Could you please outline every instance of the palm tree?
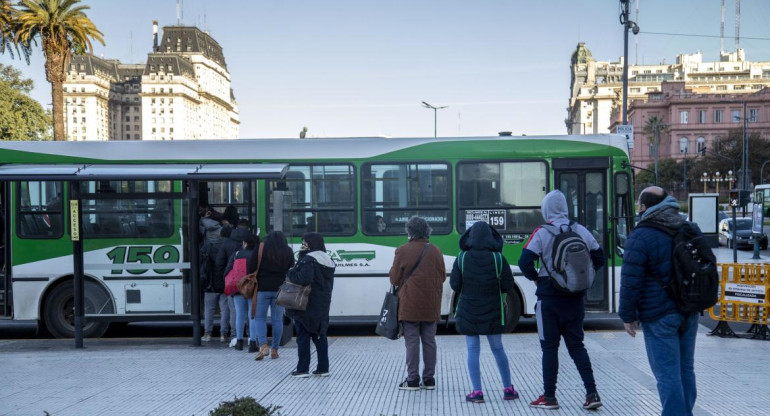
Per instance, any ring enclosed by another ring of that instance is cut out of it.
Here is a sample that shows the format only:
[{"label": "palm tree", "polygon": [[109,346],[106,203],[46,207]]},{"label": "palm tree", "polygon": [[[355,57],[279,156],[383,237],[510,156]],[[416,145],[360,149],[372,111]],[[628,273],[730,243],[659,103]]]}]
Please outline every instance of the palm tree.
[{"label": "palm tree", "polygon": [[30,59],[31,48],[27,45],[20,45],[16,43],[14,37],[15,37],[14,30],[15,22],[13,13],[14,9],[9,0],[0,0],[0,54],[4,54],[7,51],[13,60],[17,53],[21,58],[23,55],[28,65],[30,62],[29,57]]},{"label": "palm tree", "polygon": [[643,130],[650,143],[654,143],[654,156],[655,182],[657,186],[658,170],[658,162],[659,150],[660,134],[666,131],[668,127],[665,123],[662,117],[652,116],[648,118]]},{"label": "palm tree", "polygon": [[77,5],[81,0],[20,0],[19,7],[12,12],[15,22],[15,30],[14,41],[23,46],[29,46],[36,38],[40,38],[45,58],[45,69],[47,81],[51,83],[54,126],[54,140],[65,140],[62,85],[66,77],[66,71],[72,55],[93,51],[90,38],[104,44],[102,34],[84,12],[90,7],[83,5]]}]

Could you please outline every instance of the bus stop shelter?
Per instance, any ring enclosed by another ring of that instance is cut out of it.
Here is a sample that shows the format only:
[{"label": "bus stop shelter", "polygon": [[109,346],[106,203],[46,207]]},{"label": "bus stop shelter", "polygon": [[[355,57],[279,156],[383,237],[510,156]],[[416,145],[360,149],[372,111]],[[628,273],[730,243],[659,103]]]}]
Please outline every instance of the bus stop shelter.
[{"label": "bus stop shelter", "polygon": [[[73,247],[75,348],[83,348],[83,326],[86,319],[104,319],[112,321],[130,320],[189,319],[193,321],[193,345],[201,345],[199,260],[198,255],[199,237],[198,228],[199,216],[197,208],[199,200],[198,183],[202,181],[218,181],[272,179],[282,179],[288,170],[288,164],[258,164],[189,163],[179,164],[7,164],[0,166],[0,180],[13,181],[62,181],[67,184],[69,204],[69,229]],[[138,198],[180,200],[187,203],[186,246],[188,261],[165,265],[188,271],[190,283],[190,314],[180,314],[137,317],[101,316],[95,315],[86,317],[84,311],[84,281],[85,277],[81,205],[82,200],[114,199],[133,199]],[[81,182],[100,181],[125,181],[130,180],[163,180],[182,181],[182,192],[150,193],[83,194],[79,191]],[[12,265],[7,264],[9,273]]]}]

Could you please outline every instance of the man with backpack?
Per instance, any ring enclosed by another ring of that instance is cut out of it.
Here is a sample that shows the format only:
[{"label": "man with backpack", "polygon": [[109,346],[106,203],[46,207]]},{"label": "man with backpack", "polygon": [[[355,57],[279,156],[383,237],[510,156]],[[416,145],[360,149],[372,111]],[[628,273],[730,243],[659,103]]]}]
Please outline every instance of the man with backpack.
[{"label": "man with backpack", "polygon": [[[629,335],[635,337],[639,322],[642,327],[649,364],[656,379],[663,416],[678,416],[691,415],[696,399],[696,386],[694,370],[694,354],[699,315],[694,311],[716,301],[716,260],[707,245],[703,242],[701,233],[696,225],[684,221],[679,214],[679,204],[660,187],[654,186],[644,189],[640,194],[638,202],[641,221],[625,242],[621,280],[619,314]],[[705,303],[692,305],[685,301],[678,306],[678,293],[688,289],[679,287],[676,283],[684,277],[702,277],[700,281],[688,282],[684,285],[701,290],[704,297],[692,292],[683,297],[691,300],[704,300]]]},{"label": "man with backpack", "polygon": [[[582,379],[586,392],[586,399],[582,406],[586,410],[598,409],[602,404],[597,391],[589,356],[584,346],[583,322],[585,314],[584,298],[586,290],[592,285],[595,273],[605,262],[603,251],[589,230],[583,226],[569,220],[567,202],[563,193],[556,189],[545,196],[542,203],[542,214],[547,223],[535,230],[525,245],[518,264],[524,276],[537,283],[536,295],[538,299],[536,310],[539,337],[543,354],[542,361],[544,392],[539,398],[529,404],[532,408],[559,409],[559,404],[555,396],[558,373],[558,348],[562,337]],[[540,270],[535,270],[534,261],[540,258]]]}]

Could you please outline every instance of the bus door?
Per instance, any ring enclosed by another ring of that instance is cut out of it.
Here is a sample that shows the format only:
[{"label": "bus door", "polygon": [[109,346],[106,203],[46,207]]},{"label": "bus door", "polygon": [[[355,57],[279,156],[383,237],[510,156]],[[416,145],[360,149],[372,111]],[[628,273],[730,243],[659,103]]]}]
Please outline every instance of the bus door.
[{"label": "bus door", "polygon": [[[606,179],[609,162],[608,158],[598,157],[597,158],[563,159],[553,159],[555,189],[561,190],[566,196],[570,219],[584,225],[594,236],[605,254],[609,253],[607,232],[606,228],[609,202]],[[586,293],[586,310],[609,312],[610,296],[609,298],[607,266],[598,270],[594,284]]]},{"label": "bus door", "polygon": [[[257,199],[254,187],[255,181],[245,181],[200,182],[199,197],[201,203],[206,203],[215,211],[222,215],[224,220],[230,223],[245,219],[249,221],[250,228],[255,232],[257,231]],[[238,226],[237,222],[236,224],[229,224],[234,228]]]}]

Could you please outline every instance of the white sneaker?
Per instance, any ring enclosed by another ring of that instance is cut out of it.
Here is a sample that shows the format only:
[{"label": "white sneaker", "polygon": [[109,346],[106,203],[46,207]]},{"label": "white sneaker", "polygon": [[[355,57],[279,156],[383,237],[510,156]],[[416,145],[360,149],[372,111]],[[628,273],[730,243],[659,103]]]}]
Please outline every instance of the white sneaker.
[{"label": "white sneaker", "polygon": [[235,347],[235,346],[237,342],[237,338],[232,338],[229,344],[229,347]]},{"label": "white sneaker", "polygon": [[206,333],[202,336],[201,341],[206,342],[210,342],[211,340],[211,335],[210,333]]},{"label": "white sneaker", "polygon": [[221,334],[220,337],[220,342],[222,343],[226,342],[226,336],[223,334]]}]

